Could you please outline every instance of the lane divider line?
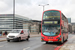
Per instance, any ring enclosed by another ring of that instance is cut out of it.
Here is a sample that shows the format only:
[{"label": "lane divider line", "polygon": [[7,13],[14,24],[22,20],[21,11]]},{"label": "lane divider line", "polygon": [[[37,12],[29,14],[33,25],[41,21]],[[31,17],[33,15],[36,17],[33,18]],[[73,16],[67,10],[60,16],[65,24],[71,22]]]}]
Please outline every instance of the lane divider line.
[{"label": "lane divider line", "polygon": [[0,47],[1,47],[5,46],[3,45],[1,46]]},{"label": "lane divider line", "polygon": [[[55,50],[59,50],[61,46],[62,46],[68,41],[65,42],[59,46],[54,49]],[[74,36],[70,38],[68,39],[70,39],[74,37]]]},{"label": "lane divider line", "polygon": [[25,50],[26,50],[30,48],[31,47],[27,47],[27,48],[22,49]]}]

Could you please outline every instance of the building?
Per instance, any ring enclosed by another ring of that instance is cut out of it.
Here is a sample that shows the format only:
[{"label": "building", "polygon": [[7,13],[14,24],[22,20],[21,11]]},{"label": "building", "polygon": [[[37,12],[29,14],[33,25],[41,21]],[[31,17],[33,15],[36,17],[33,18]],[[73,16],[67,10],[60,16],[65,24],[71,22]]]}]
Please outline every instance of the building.
[{"label": "building", "polygon": [[72,29],[71,18],[67,18],[68,20],[68,32],[72,33]]},{"label": "building", "polygon": [[23,23],[23,29],[29,29],[31,33],[31,27],[32,23],[30,22],[26,22],[28,23]]},{"label": "building", "polygon": [[72,23],[72,32],[74,32],[75,34],[75,23]]},{"label": "building", "polygon": [[26,23],[23,23],[23,29],[29,29],[31,33],[32,35],[32,33],[35,34],[39,34],[37,33],[41,32],[41,21],[35,20],[29,20],[32,22],[28,23],[30,22]]},{"label": "building", "polygon": [[35,33],[39,34],[39,23],[37,22],[32,22],[31,29],[31,33]]},{"label": "building", "polygon": [[72,33],[72,24],[70,22],[68,25],[68,32]]},{"label": "building", "polygon": [[71,23],[71,18],[66,18],[68,19],[68,23]]},{"label": "building", "polygon": [[31,23],[27,22],[29,23],[24,23],[23,25],[23,29],[29,29],[31,34],[33,33],[34,35],[34,33],[37,34],[39,33],[39,23],[37,22],[29,22]]},{"label": "building", "polygon": [[35,22],[39,24],[39,32],[41,32],[41,21],[39,20],[32,20],[30,21]]},{"label": "building", "polygon": [[0,14],[0,31],[6,31],[10,32],[13,28],[16,29],[23,29],[23,23],[28,22],[30,22],[28,21],[32,19],[29,19],[29,18],[18,15],[15,15],[15,17],[12,16],[15,14]]},{"label": "building", "polygon": [[40,24],[41,24],[41,21],[37,20],[31,20],[32,22],[36,22]]}]

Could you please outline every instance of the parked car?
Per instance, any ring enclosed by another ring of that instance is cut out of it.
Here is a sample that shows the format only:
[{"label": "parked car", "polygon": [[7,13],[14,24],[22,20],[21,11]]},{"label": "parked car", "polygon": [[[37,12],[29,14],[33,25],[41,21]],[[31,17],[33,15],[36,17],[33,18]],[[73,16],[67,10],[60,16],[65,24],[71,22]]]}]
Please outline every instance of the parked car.
[{"label": "parked car", "polygon": [[29,40],[30,36],[30,31],[27,29],[13,29],[7,36],[7,41],[10,42],[10,40],[14,40],[18,41],[25,40]]}]

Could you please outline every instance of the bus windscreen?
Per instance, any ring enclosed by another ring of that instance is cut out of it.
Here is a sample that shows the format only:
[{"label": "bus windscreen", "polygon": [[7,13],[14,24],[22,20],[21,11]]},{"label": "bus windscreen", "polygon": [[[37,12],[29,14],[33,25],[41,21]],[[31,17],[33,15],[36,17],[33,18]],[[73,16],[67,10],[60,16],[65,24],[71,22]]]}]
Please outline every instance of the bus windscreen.
[{"label": "bus windscreen", "polygon": [[42,33],[47,36],[55,36],[59,34],[60,32],[60,25],[50,26],[52,25],[42,25]]},{"label": "bus windscreen", "polygon": [[59,11],[55,11],[51,10],[53,11],[48,11],[44,12],[43,16],[43,20],[46,19],[60,19],[60,12]]}]

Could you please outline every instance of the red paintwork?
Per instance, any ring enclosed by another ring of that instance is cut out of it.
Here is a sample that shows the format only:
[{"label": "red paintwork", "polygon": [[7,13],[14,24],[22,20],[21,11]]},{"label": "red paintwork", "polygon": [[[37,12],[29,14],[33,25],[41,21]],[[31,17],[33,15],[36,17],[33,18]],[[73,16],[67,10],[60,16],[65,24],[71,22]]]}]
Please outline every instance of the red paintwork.
[{"label": "red paintwork", "polygon": [[[64,24],[64,22],[61,17],[61,12],[60,10],[50,9],[52,10],[59,11],[60,13],[60,34],[59,35],[58,35],[56,36],[46,36],[42,34],[42,27],[43,15],[45,11],[43,13],[42,15],[41,28],[41,37],[45,37],[44,38],[43,40],[45,41],[49,41],[48,37],[52,38],[54,39],[49,39],[54,42],[58,41],[59,40],[55,38],[58,38],[61,34],[61,24],[64,28],[65,27]],[[68,35],[68,33],[64,34],[66,33],[63,33],[64,39],[66,34],[67,37]],[[68,27],[68,22],[67,24],[67,29]],[[51,10],[46,10],[46,11],[50,11]],[[60,42],[62,39],[61,37]],[[41,38],[41,39],[42,39],[43,38]]]}]

